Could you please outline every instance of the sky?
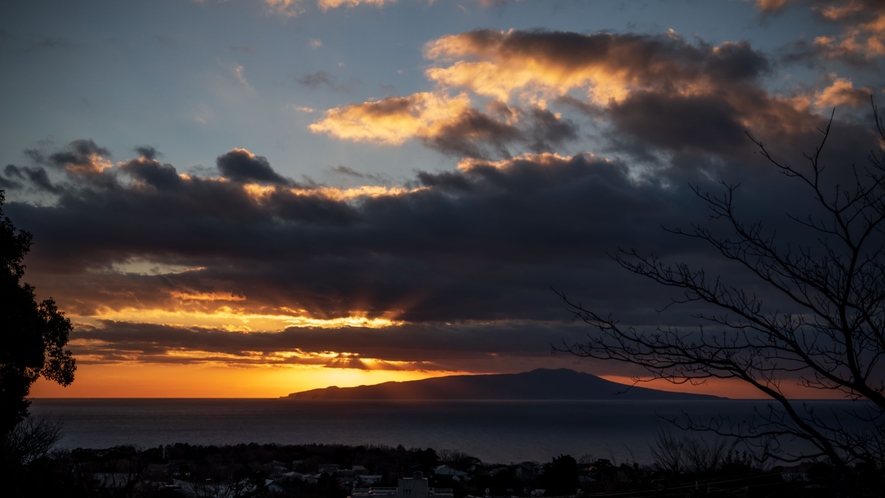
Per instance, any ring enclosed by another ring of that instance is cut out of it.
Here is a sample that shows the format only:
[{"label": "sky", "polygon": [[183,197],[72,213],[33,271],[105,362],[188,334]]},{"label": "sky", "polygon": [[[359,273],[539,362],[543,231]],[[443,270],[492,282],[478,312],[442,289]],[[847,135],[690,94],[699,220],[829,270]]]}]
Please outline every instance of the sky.
[{"label": "sky", "polygon": [[[569,312],[554,290],[638,328],[698,327],[691,307],[667,308],[673,293],[620,268],[610,257],[619,248],[633,248],[672,261],[688,261],[760,295],[774,311],[790,305],[699,243],[663,229],[712,222],[695,191],[718,192],[722,182],[740,185],[736,200],[741,217],[763,220],[785,240],[806,241],[787,215],[813,212],[813,199],[761,158],[748,133],[784,162],[802,164],[834,116],[824,155],[836,182],[878,147],[869,99],[884,99],[885,2],[869,0],[619,0],[255,0],[31,1],[0,5],[0,187],[7,194],[3,210],[16,226],[34,234],[25,277],[41,299],[52,297],[75,325],[69,345],[79,363],[74,384],[65,388],[40,380],[31,390],[34,397],[272,397],[328,385],[346,386],[465,373],[521,372],[535,368],[571,368],[627,382],[642,370],[553,352],[551,346],[580,343],[591,330]],[[738,397],[759,396],[736,383],[668,387]]]}]

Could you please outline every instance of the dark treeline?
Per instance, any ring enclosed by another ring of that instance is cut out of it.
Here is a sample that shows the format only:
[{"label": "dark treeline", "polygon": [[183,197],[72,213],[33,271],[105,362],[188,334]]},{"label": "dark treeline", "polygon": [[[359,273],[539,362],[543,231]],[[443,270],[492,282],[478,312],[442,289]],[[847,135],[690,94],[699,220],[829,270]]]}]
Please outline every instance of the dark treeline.
[{"label": "dark treeline", "polygon": [[316,497],[341,498],[366,492],[367,488],[396,487],[400,477],[425,477],[431,488],[451,490],[451,496],[550,496],[701,497],[768,496],[789,497],[876,496],[882,494],[877,475],[866,475],[861,467],[839,472],[829,464],[808,462],[790,466],[762,467],[749,454],[736,451],[733,446],[690,444],[691,438],[683,440],[662,438],[653,451],[656,461],[651,464],[619,463],[604,459],[560,455],[545,463],[489,464],[459,451],[377,446],[243,444],[231,446],[204,446],[179,443],[151,448],[121,446],[105,449],[59,449],[31,456],[3,483],[7,496],[129,497]]}]

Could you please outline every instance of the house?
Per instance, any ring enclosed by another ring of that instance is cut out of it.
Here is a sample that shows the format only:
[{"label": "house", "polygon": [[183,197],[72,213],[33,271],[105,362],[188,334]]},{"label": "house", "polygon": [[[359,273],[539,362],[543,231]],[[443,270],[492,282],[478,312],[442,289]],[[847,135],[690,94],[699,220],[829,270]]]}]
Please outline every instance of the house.
[{"label": "house", "polygon": [[370,485],[381,480],[383,475],[369,474],[363,474],[358,476],[357,475],[357,480],[364,485]]},{"label": "house", "polygon": [[392,497],[403,498],[454,498],[453,490],[449,488],[430,488],[428,481],[421,472],[415,472],[411,478],[399,478],[397,488],[387,487],[353,488],[350,498]]},{"label": "house", "polygon": [[469,476],[468,472],[461,471],[449,466],[445,465],[441,465],[434,469],[434,474],[440,476],[447,476],[462,479]]},{"label": "house", "polygon": [[799,465],[784,467],[781,471],[781,479],[785,482],[794,482],[798,481],[807,482],[809,479],[808,473],[812,467],[812,463],[803,463]]},{"label": "house", "polygon": [[337,464],[321,464],[317,467],[320,474],[327,473],[325,474],[335,475],[339,470],[340,466]]}]

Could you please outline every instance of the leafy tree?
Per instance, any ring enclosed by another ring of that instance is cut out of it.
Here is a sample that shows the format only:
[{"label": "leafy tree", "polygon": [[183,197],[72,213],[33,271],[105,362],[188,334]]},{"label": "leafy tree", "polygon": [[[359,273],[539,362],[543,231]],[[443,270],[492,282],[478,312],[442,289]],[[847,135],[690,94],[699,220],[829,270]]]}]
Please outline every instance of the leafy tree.
[{"label": "leafy tree", "polygon": [[74,380],[75,362],[70,351],[63,349],[68,341],[71,325],[70,321],[58,310],[54,301],[50,298],[37,303],[33,287],[21,281],[25,268],[22,262],[30,247],[32,237],[30,233],[16,229],[8,217],[3,215],[2,206],[5,199],[4,192],[0,190],[0,340],[3,344],[0,348],[0,437],[4,437],[27,416],[30,403],[27,399],[31,385],[41,376],[67,387]]},{"label": "leafy tree", "polygon": [[579,485],[577,461],[571,455],[561,455],[558,457],[554,457],[551,462],[544,465],[544,471],[541,476],[540,480],[546,491],[546,496],[566,496],[574,494]]},{"label": "leafy tree", "polygon": [[[730,285],[725,277],[711,274],[687,262],[667,262],[652,254],[620,249],[614,257],[622,268],[682,293],[671,305],[691,305],[703,310],[694,316],[709,326],[695,329],[671,328],[644,330],[621,324],[615,318],[574,303],[560,294],[576,315],[596,328],[587,342],[563,348],[580,356],[624,362],[643,367],[653,378],[678,383],[699,383],[709,379],[735,379],[749,384],[773,401],[766,410],[760,410],[747,426],[724,418],[709,423],[693,420],[684,424],[688,427],[743,437],[745,441],[759,443],[762,453],[783,459],[824,458],[843,469],[854,463],[877,469],[882,476],[885,466],[885,246],[885,130],[874,104],[873,111],[881,147],[870,154],[867,168],[840,170],[854,173],[847,185],[835,183],[820,158],[830,132],[831,118],[815,151],[805,155],[808,164],[796,167],[775,158],[763,144],[751,137],[761,155],[779,172],[797,182],[813,200],[816,212],[801,216],[790,215],[798,230],[812,235],[805,239],[783,240],[759,221],[745,221],[736,210],[737,186],[726,185],[721,195],[694,190],[711,214],[713,226],[697,225],[672,232],[701,242],[724,260],[738,264],[759,286],[745,287]],[[815,409],[790,395],[785,387],[791,377],[804,386],[862,401],[853,405],[853,421]],[[794,454],[777,451],[778,440],[803,440],[812,450]],[[763,301],[763,295],[780,297],[775,304]]]}]

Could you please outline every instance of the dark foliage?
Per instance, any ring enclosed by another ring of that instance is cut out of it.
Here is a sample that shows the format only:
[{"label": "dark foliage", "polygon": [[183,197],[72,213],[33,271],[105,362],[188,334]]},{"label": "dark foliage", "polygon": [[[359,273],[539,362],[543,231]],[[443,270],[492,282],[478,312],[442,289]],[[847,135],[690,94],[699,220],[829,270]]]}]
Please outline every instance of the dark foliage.
[{"label": "dark foliage", "polygon": [[546,492],[546,496],[561,496],[574,494],[578,487],[578,469],[576,460],[569,455],[561,455],[558,457],[554,457],[552,461],[544,466],[544,472],[541,477],[541,482]]},{"label": "dark foliage", "polygon": [[[27,399],[31,386],[40,376],[66,386],[74,380],[75,362],[70,351],[64,350],[72,325],[57,308],[52,298],[37,302],[33,286],[21,282],[25,268],[23,260],[31,246],[31,233],[17,230],[0,209],[0,321],[3,346],[0,350],[0,437],[4,437],[27,416],[29,403]],[[0,190],[0,208],[5,200],[4,193]]]}]

